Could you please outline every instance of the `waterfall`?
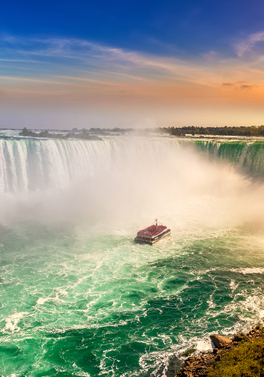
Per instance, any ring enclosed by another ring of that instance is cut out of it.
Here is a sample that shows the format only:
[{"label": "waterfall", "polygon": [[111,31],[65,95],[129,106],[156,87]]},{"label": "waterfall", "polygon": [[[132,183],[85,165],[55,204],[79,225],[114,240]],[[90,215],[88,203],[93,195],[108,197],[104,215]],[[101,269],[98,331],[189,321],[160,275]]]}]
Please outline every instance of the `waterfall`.
[{"label": "waterfall", "polygon": [[[124,176],[131,174],[141,175],[141,180],[151,173],[155,174],[154,169],[168,163],[165,159],[165,152],[170,151],[170,158],[175,159],[179,157],[177,153],[185,147],[186,142],[180,144],[176,139],[151,139],[123,137],[101,141],[69,140],[49,139],[12,138],[0,139],[0,193],[23,193],[54,188],[64,188],[74,181],[84,179],[92,179],[93,176],[114,174],[118,168],[122,168]],[[194,145],[196,150],[207,153],[209,158],[215,157],[226,160],[238,166],[251,175],[259,178],[264,177],[264,142],[228,141],[195,141],[187,143],[187,145]]]},{"label": "waterfall", "polygon": [[[252,175],[258,177],[264,177],[264,142],[249,143],[244,140],[239,142],[194,141],[158,136],[149,137],[125,135],[96,140],[45,139],[12,137],[0,138],[0,224],[8,224],[14,221],[40,220],[45,221],[86,221],[92,224],[97,222],[101,224],[124,223],[142,220],[143,225],[157,217],[162,218],[169,223],[181,219],[195,219],[197,215],[196,203],[203,203],[204,209],[198,211],[201,218],[199,222],[203,223],[212,218],[211,212],[218,213],[219,218],[225,218],[224,206],[216,209],[212,204],[231,199],[234,205],[241,200],[245,209],[243,194],[247,197],[251,191],[247,177],[229,164],[219,163],[219,158],[227,160],[244,169]],[[210,159],[203,158],[206,152]],[[236,208],[233,213],[238,213]],[[260,197],[254,194],[254,198]]]},{"label": "waterfall", "polygon": [[225,142],[221,141],[199,141],[201,140],[193,142],[197,150],[207,153],[208,157],[214,156],[228,161],[234,164],[243,170],[247,173],[256,178],[264,178],[264,142],[260,141],[255,142],[237,141],[229,141]]},{"label": "waterfall", "polygon": [[98,168],[102,163],[106,164],[109,160],[111,152],[111,142],[105,142],[73,140],[31,139],[0,139],[0,192],[25,192],[50,188],[61,188],[67,186],[73,179],[84,175],[92,176],[96,167]]},{"label": "waterfall", "polygon": [[180,150],[184,150],[186,145],[194,145],[196,150],[207,153],[209,158],[215,157],[226,160],[238,166],[251,175],[259,178],[264,177],[264,142],[228,141],[209,141],[179,142],[175,139],[159,138],[150,139],[137,137],[122,137],[101,141],[69,140],[49,139],[11,138],[0,139],[0,193],[26,193],[51,189],[62,189],[77,180],[88,179],[101,175],[108,176],[115,173],[117,169],[121,169],[123,176],[136,174],[137,178],[144,179],[154,173],[156,169],[172,162],[168,159],[178,159]]},{"label": "waterfall", "polygon": [[[54,218],[58,216],[62,219],[84,216],[91,218],[112,218],[113,214],[126,213],[131,217],[133,211],[138,214],[159,205],[163,208],[165,202],[176,194],[179,177],[183,175],[182,163],[186,158],[184,150],[177,140],[168,138],[155,138],[127,136],[121,136],[102,140],[78,140],[23,138],[0,138],[0,204],[2,208],[0,218],[4,222],[14,217],[24,218],[28,217],[35,218],[41,214],[47,218]],[[188,185],[188,178],[186,174],[182,179]],[[152,220],[158,212],[153,209]],[[196,160],[192,158],[193,163],[197,165]]]}]

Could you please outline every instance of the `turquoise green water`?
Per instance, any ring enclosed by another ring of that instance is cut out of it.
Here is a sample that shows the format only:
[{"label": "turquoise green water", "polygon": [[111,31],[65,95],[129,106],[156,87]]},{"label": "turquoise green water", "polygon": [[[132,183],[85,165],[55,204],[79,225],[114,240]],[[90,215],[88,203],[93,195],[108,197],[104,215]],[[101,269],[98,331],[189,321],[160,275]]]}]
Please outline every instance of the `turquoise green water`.
[{"label": "turquoise green water", "polygon": [[[245,141],[238,144],[215,143],[199,145],[204,150],[210,149],[209,157],[221,149],[222,162],[210,160],[182,145],[176,139],[122,137],[101,142],[17,139],[0,139],[0,376],[7,377],[69,376],[145,377],[165,375],[170,358],[176,355],[180,360],[183,352],[192,346],[198,351],[211,349],[209,334],[217,332],[229,335],[245,330],[262,320],[264,313],[263,285],[264,281],[264,207],[263,202],[264,186],[251,179],[262,167],[262,144],[251,149]],[[149,225],[157,217],[172,229],[172,235],[152,246],[135,244],[133,240],[138,230]],[[230,160],[239,167],[251,164],[252,175],[243,175],[230,164]]]},{"label": "turquoise green water", "polygon": [[134,229],[127,229],[127,234],[92,234],[85,226],[72,228],[64,227],[59,228],[29,225],[1,229],[1,320],[0,355],[1,375],[6,376],[141,376],[160,375],[166,366],[169,358],[173,353],[180,354],[184,349],[193,346],[199,350],[210,348],[208,336],[211,332],[234,332],[258,321],[262,316],[264,308],[263,291],[264,258],[263,253],[264,239],[262,235],[245,229],[213,231],[201,231],[176,234],[154,246],[141,246],[133,243]]}]

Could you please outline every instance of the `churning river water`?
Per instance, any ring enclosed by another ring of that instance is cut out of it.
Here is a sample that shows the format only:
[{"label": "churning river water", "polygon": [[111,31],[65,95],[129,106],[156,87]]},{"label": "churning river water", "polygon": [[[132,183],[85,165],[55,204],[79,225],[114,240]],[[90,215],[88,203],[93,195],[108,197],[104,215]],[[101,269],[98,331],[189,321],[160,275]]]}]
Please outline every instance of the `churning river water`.
[{"label": "churning river water", "polygon": [[[2,132],[0,141],[0,373],[2,377],[73,376],[103,376],[128,377],[165,376],[170,357],[180,357],[185,350],[192,347],[199,351],[211,349],[209,335],[214,332],[230,335],[247,329],[262,320],[264,313],[264,214],[262,172],[264,142],[251,140],[187,140],[157,136],[148,137],[126,136],[107,137],[100,141],[19,138],[16,132]],[[135,244],[133,240],[138,230],[151,224],[156,217],[172,230],[172,235],[152,246]]]}]

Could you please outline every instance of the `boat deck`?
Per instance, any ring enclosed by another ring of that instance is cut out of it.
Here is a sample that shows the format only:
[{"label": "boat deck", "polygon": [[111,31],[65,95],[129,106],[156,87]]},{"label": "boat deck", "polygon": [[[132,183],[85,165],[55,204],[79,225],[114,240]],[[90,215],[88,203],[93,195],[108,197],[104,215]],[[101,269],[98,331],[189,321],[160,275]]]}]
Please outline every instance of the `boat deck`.
[{"label": "boat deck", "polygon": [[145,229],[141,230],[138,232],[136,238],[133,240],[137,243],[146,243],[151,245],[155,243],[161,239],[171,234],[171,230],[166,227],[167,226],[159,225],[157,223],[154,225],[152,225]]}]

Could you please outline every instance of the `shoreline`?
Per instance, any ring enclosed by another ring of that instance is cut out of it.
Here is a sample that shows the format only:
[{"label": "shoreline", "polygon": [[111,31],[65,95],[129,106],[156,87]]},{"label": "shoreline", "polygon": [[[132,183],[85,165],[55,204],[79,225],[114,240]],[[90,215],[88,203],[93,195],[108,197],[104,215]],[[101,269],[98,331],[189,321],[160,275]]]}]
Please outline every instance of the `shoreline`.
[{"label": "shoreline", "polygon": [[166,373],[166,377],[218,377],[233,376],[240,377],[261,376],[264,371],[264,326],[258,325],[247,333],[239,333],[230,338],[216,334],[210,336],[213,346],[213,352],[205,352],[195,356],[191,356],[196,350],[190,349],[185,352],[187,358],[182,362],[175,358],[170,360]]}]

